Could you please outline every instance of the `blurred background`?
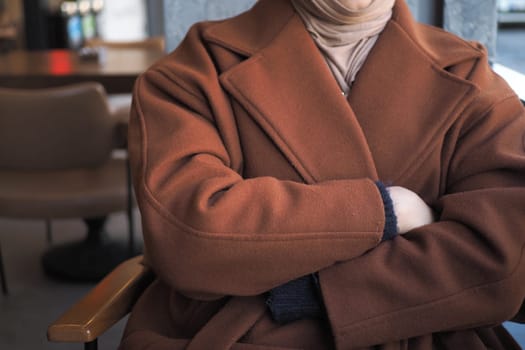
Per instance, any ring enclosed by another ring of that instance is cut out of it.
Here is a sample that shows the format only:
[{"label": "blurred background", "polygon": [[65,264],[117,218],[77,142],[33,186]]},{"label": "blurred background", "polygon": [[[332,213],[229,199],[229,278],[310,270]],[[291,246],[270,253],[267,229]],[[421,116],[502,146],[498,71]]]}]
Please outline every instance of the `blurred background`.
[{"label": "blurred background", "polygon": [[149,36],[156,36],[161,35],[163,30],[162,1],[128,0],[72,0],[67,1],[59,0],[0,0],[0,26],[3,49],[20,48],[31,50],[61,48],[80,48],[86,41],[96,37],[111,41],[130,41],[141,40]]},{"label": "blurred background", "polygon": [[[170,29],[178,25],[178,18],[172,18],[165,24],[165,7],[175,6],[184,11],[184,4],[174,1],[152,0],[0,0],[0,51],[18,48],[30,50],[65,48],[79,48],[94,37],[106,41],[133,41],[142,40],[148,37],[156,37],[165,35],[165,28]],[[496,37],[495,59],[525,74],[523,48],[520,44],[525,38],[525,0],[497,0],[498,31]],[[430,6],[408,0],[414,8],[419,7],[417,14],[423,21],[438,25],[441,20],[434,13],[420,9]],[[172,34],[177,37],[177,41],[170,43],[167,48],[171,49],[175,47],[184,31]],[[233,1],[241,4],[236,6],[244,9],[243,3],[250,4],[254,1]],[[482,3],[476,2],[476,6]]]}]

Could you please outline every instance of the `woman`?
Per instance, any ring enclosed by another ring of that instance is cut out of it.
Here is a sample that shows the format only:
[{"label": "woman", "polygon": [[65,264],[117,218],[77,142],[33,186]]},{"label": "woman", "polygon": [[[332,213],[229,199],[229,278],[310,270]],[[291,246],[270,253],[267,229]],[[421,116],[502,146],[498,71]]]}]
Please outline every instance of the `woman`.
[{"label": "woman", "polygon": [[521,260],[525,239],[525,112],[517,96],[490,70],[484,49],[437,29],[415,23],[404,0],[260,0],[251,10],[229,20],[196,24],[174,52],[153,67],[137,81],[130,130],[130,151],[136,192],[143,220],[146,260],[159,278],[143,295],[132,313],[121,345],[125,349],[520,349],[500,324],[516,315],[525,295],[525,263]]}]

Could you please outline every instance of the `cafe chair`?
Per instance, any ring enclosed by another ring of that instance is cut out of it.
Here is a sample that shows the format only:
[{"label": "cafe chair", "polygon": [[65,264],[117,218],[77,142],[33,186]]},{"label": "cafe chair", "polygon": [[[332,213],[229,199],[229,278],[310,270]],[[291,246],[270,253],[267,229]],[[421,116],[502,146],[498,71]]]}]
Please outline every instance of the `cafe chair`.
[{"label": "cafe chair", "polygon": [[[0,88],[0,217],[24,220],[44,220],[82,218],[89,228],[85,240],[50,247],[41,258],[45,272],[50,276],[69,281],[98,281],[121,262],[137,253],[133,235],[134,230],[132,213],[133,205],[128,162],[125,151],[119,158],[114,156],[116,148],[124,147],[126,126],[111,116],[103,86],[97,83],[81,83],[62,87],[33,90],[24,90]],[[129,242],[125,243],[109,240],[103,229],[105,219],[110,213],[125,211],[127,215]],[[4,295],[8,294],[7,282],[3,268],[4,264],[0,254],[0,275]]]},{"label": "cafe chair", "polygon": [[[84,44],[84,47],[98,50],[111,49],[113,50],[118,49],[132,49],[149,50],[161,52],[165,52],[165,40],[164,36],[152,36],[142,40],[126,41],[118,41],[106,40],[99,38],[95,38],[87,39]],[[108,101],[111,109],[114,114],[123,117],[129,116],[131,104],[131,94],[112,94],[108,96]]]},{"label": "cafe chair", "polygon": [[47,333],[48,340],[54,342],[83,343],[86,350],[92,350],[97,349],[98,338],[127,315],[138,298],[154,278],[153,273],[142,262],[143,256],[137,256],[122,263],[118,266],[81,299],[54,322],[48,326]]}]

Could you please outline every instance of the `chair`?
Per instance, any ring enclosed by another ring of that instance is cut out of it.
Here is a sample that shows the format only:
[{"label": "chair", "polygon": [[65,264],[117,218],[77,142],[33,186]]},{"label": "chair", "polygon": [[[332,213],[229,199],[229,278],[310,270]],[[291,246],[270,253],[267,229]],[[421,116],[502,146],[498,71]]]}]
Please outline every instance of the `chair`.
[{"label": "chair", "polygon": [[[128,49],[147,50],[165,52],[165,38],[162,36],[154,36],[142,40],[128,41],[114,41],[104,40],[100,38],[94,38],[86,40],[83,47],[92,49],[103,50],[106,48],[115,49]],[[113,114],[120,116],[121,120],[129,116],[131,105],[131,94],[112,94],[108,96],[108,101]]]},{"label": "chair", "polygon": [[97,350],[97,338],[99,337],[130,312],[133,305],[144,290],[153,280],[154,276],[152,272],[142,264],[142,256],[138,256],[122,263],[99,283],[85,296],[48,327],[47,336],[49,341],[58,342],[83,343],[86,350]]},{"label": "chair", "polygon": [[[46,219],[49,235],[51,230],[50,219],[83,218],[88,227],[86,240],[52,247],[43,256],[42,261],[45,271],[51,276],[67,280],[98,281],[119,263],[132,256],[135,251],[133,236],[132,197],[127,159],[111,157],[115,147],[123,147],[125,126],[110,115],[103,86],[97,83],[84,83],[55,88],[32,90],[23,90],[0,88],[0,216],[17,219]],[[106,240],[102,226],[107,215],[119,211],[127,211],[129,230],[129,246]],[[0,252],[0,275],[4,294],[9,293]]]}]

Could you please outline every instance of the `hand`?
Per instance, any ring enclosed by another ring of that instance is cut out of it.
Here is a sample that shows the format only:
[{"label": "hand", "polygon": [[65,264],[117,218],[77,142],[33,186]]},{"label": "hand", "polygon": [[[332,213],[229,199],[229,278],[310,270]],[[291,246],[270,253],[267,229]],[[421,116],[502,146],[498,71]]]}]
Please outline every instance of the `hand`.
[{"label": "hand", "polygon": [[390,187],[386,187],[392,200],[395,214],[397,218],[398,233],[403,234],[414,229],[431,223],[435,221],[432,209],[414,192],[406,188],[398,186],[394,186]]}]

